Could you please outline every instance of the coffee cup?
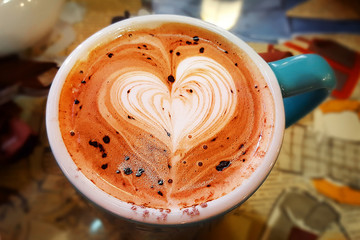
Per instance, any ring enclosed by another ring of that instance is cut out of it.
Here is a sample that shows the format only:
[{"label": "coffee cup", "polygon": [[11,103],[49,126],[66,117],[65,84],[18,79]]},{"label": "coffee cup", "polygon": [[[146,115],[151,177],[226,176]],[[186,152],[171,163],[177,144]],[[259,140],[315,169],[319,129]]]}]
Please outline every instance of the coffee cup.
[{"label": "coffee cup", "polygon": [[[59,70],[50,89],[46,112],[46,125],[50,145],[56,160],[65,175],[77,190],[93,203],[117,216],[136,222],[166,226],[178,226],[207,220],[226,213],[245,202],[263,183],[273,168],[280,150],[285,129],[312,110],[326,98],[335,86],[335,77],[331,68],[323,58],[317,55],[301,55],[267,63],[247,44],[231,33],[214,25],[189,17],[170,15],[151,15],[127,19],[104,28],[79,45],[69,56]],[[95,120],[94,126],[89,125],[89,119]],[[161,75],[155,71],[165,71]]]}]

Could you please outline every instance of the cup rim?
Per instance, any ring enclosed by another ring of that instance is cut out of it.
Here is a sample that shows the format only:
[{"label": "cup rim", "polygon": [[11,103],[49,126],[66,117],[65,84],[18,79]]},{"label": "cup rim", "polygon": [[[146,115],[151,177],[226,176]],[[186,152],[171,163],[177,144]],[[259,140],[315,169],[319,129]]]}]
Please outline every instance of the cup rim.
[{"label": "cup rim", "polygon": [[[285,118],[283,102],[280,88],[275,75],[268,64],[248,45],[242,40],[228,31],[210,23],[190,17],[175,15],[161,14],[157,15],[138,16],[115,23],[100,30],[81,43],[66,59],[56,74],[49,92],[46,108],[46,126],[49,143],[56,161],[64,174],[74,187],[84,195],[92,202],[104,209],[118,216],[137,222],[160,225],[180,225],[202,221],[227,212],[246,201],[261,185],[268,175],[275,163],[279,153],[284,133],[285,125]],[[83,174],[72,160],[62,139],[58,118],[59,102],[61,90],[66,77],[76,62],[87,55],[88,51],[101,42],[126,28],[143,23],[143,22],[164,23],[169,22],[184,23],[203,28],[224,36],[243,50],[251,59],[259,69],[266,81],[273,97],[275,113],[275,119],[272,140],[263,161],[243,184],[231,192],[217,199],[207,202],[207,207],[196,206],[180,209],[176,209],[170,212],[166,212],[160,209],[155,209],[147,207],[137,206],[122,201],[101,190]],[[192,212],[195,214],[184,214],[184,211]]]}]

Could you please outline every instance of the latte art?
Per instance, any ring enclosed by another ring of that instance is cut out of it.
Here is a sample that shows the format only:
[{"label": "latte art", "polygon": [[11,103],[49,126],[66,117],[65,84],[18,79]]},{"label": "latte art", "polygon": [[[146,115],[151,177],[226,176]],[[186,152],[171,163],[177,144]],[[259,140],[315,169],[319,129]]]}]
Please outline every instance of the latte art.
[{"label": "latte art", "polygon": [[183,24],[166,24],[150,29],[134,29],[119,33],[118,37],[94,49],[84,61],[79,61],[69,74],[61,92],[59,111],[60,127],[65,145],[79,170],[100,189],[121,200],[138,205],[168,209],[186,207],[204,203],[221,197],[238,187],[254,172],[264,156],[272,137],[274,117],[274,105],[271,93],[260,72],[244,52],[222,37],[208,31]]},{"label": "latte art", "polygon": [[[231,89],[236,89],[232,78],[228,71],[213,59],[205,57],[189,57],[181,62],[176,69],[176,78],[170,88],[158,77],[148,72],[138,71],[112,74],[102,85],[99,91],[98,108],[103,118],[115,129],[122,134],[124,126],[119,125],[116,116],[124,118],[124,120],[131,119],[130,123],[149,132],[159,139],[174,153],[181,146],[185,146],[191,136],[191,143],[181,150],[188,150],[192,146],[200,143],[220,131],[231,119],[237,103],[235,94],[230,93]],[[106,102],[110,103],[115,111],[113,116],[112,111],[106,107]]]}]

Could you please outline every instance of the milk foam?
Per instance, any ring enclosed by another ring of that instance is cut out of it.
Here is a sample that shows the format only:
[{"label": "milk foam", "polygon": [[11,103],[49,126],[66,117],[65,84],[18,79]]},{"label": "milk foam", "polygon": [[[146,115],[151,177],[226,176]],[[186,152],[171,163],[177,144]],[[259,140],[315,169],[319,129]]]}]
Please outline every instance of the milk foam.
[{"label": "milk foam", "polygon": [[197,145],[203,140],[217,134],[230,120],[238,101],[230,91],[236,88],[232,77],[227,70],[214,60],[207,57],[196,56],[187,58],[176,67],[176,79],[170,90],[157,76],[149,72],[141,71],[127,72],[123,74],[116,72],[104,81],[99,91],[98,108],[105,121],[108,121],[111,126],[121,133],[121,129],[116,118],[110,118],[112,112],[107,108],[106,101],[110,101],[117,115],[127,120],[130,116],[136,120],[131,123],[154,135],[165,143],[174,154],[178,149],[187,150],[191,146],[181,147],[181,142],[186,140],[189,135],[193,136],[193,144]]},{"label": "milk foam", "polygon": [[165,25],[152,30],[141,29],[126,33],[91,52],[86,60],[78,63],[69,74],[61,94],[59,118],[62,135],[69,152],[81,171],[100,188],[106,192],[124,201],[156,208],[185,207],[203,203],[223,196],[242,184],[252,173],[261,162],[272,136],[274,113],[273,99],[265,81],[257,68],[240,49],[213,33],[186,25]]}]

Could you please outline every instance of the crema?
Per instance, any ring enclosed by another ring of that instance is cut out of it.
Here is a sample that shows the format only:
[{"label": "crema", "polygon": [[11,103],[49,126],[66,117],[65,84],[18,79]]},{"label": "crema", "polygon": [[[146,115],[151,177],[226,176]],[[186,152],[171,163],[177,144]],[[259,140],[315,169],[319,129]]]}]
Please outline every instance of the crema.
[{"label": "crema", "polygon": [[59,115],[60,127],[63,139],[69,153],[81,172],[99,188],[120,200],[142,206],[167,209],[188,207],[211,201],[227,194],[239,186],[252,174],[262,161],[272,137],[275,117],[273,97],[259,69],[241,49],[223,37],[207,30],[185,24],[173,23],[147,28],[121,30],[118,35],[89,52],[88,56],[75,65],[67,77],[60,96]]}]

